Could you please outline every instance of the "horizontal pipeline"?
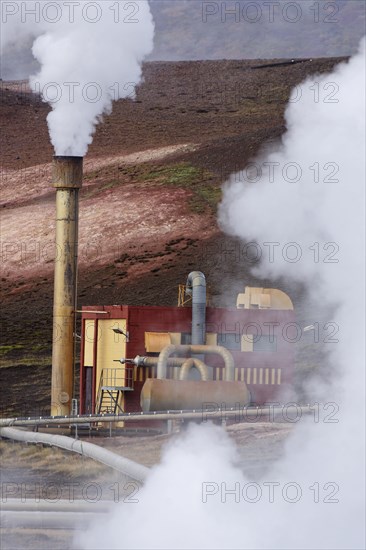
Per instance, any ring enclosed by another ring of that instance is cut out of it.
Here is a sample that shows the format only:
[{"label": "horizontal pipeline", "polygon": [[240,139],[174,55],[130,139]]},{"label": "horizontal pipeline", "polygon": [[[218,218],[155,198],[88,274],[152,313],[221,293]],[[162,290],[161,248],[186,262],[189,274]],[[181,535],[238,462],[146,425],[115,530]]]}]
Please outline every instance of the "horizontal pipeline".
[{"label": "horizontal pipeline", "polygon": [[[220,419],[218,420],[234,419],[243,421],[247,418],[256,417],[269,416],[271,420],[275,417],[283,414],[283,407],[266,406],[256,407],[223,409],[219,408],[211,409],[204,409],[189,411],[173,410],[175,411],[151,412],[147,413],[141,412],[115,414],[96,414],[72,416],[13,418],[4,418],[0,419],[0,437],[1,435],[1,428],[8,426],[47,426],[60,426],[62,425],[73,426],[81,424],[146,421],[157,420],[189,420],[187,419],[197,420]],[[316,413],[317,409],[316,406],[306,405],[286,405],[287,416],[293,411],[300,415],[307,414]]]},{"label": "horizontal pipeline", "polygon": [[2,511],[1,509],[0,514],[1,525],[2,529],[42,529],[79,530],[84,529],[100,521],[100,515],[96,513],[55,512],[46,512],[38,513],[26,511]]},{"label": "horizontal pipeline", "polygon": [[112,500],[107,502],[106,500],[94,502],[77,499],[69,500],[64,499],[62,500],[50,501],[42,500],[36,501],[34,497],[24,498],[8,498],[3,495],[1,506],[1,511],[16,512],[63,512],[86,513],[109,513],[111,509],[116,503]]}]

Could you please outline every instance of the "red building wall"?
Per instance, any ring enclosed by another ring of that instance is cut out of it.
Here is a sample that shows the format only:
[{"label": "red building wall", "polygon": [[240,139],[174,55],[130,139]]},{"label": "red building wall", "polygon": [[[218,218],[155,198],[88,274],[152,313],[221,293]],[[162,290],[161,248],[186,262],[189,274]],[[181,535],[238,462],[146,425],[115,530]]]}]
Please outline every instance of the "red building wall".
[{"label": "red building wall", "polygon": [[[266,402],[276,401],[285,387],[291,386],[294,360],[294,341],[296,334],[294,310],[246,309],[206,308],[206,332],[222,335],[223,341],[218,341],[218,345],[223,345],[230,350],[234,358],[237,379],[246,382],[251,393],[253,403],[260,405]],[[94,375],[98,342],[94,342],[93,365],[84,365],[85,319],[126,319],[129,340],[126,344],[126,357],[133,358],[138,355],[147,355],[145,348],[145,332],[167,332],[191,334],[191,307],[133,306],[90,306],[82,308],[88,312],[82,314],[81,371],[81,412],[85,412],[85,389],[86,367],[93,367]],[[152,370],[144,367],[135,369],[134,391],[125,393],[125,412],[140,411],[140,393],[145,379],[152,376]],[[221,357],[214,355],[206,355],[205,361],[213,370],[214,379],[223,379],[223,363]],[[259,348],[264,340],[264,351],[240,351],[241,335],[252,335]],[[94,378],[93,385],[94,399],[99,381]],[[89,313],[93,310],[106,313]],[[254,371],[256,375],[256,383],[254,383]],[[259,379],[261,373],[261,384]]]}]

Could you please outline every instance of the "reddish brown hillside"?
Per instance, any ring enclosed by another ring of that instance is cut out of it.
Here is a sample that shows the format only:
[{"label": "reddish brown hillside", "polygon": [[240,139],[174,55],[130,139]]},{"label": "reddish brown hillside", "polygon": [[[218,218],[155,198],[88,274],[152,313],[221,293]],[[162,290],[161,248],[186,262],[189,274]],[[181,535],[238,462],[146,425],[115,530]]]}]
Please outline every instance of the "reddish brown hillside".
[{"label": "reddish brown hillside", "polygon": [[[178,285],[191,269],[200,269],[206,273],[211,294],[217,303],[230,302],[245,283],[255,282],[239,253],[240,243],[221,234],[216,225],[215,208],[220,195],[220,183],[232,172],[243,168],[264,143],[278,139],[284,131],[284,111],[291,88],[312,73],[329,71],[339,59],[324,59],[257,69],[252,67],[266,62],[246,61],[151,63],[144,66],[144,83],[138,88],[136,101],[123,100],[116,103],[112,113],[98,126],[94,141],[85,160],[85,180],[81,196],[79,304],[175,304]],[[1,83],[0,107],[2,164],[1,194],[2,298],[2,341],[1,352],[4,365],[33,363],[43,356],[48,359],[51,343],[54,206],[54,192],[50,185],[50,166],[53,152],[49,143],[46,119],[49,107],[30,94],[24,83]],[[14,408],[20,399],[9,392],[5,405]],[[0,370],[10,387],[14,369]],[[276,281],[278,285],[289,289],[285,281]]]}]

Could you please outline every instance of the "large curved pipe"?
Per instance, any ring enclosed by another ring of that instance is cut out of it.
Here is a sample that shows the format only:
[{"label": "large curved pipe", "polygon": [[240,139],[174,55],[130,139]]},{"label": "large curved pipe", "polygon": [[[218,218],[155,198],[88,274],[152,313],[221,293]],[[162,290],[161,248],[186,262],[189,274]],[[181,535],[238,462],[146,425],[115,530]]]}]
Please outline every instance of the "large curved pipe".
[{"label": "large curved pipe", "polygon": [[190,370],[195,367],[200,373],[202,381],[208,381],[209,377],[209,373],[207,365],[202,361],[196,358],[189,358],[182,364],[179,375],[179,380],[187,380]]},{"label": "large curved pipe", "polygon": [[167,378],[167,362],[169,359],[171,354],[175,353],[179,353],[184,355],[189,353],[194,354],[217,354],[221,356],[225,363],[225,381],[234,381],[234,360],[232,355],[229,350],[221,346],[195,345],[168,345],[161,351],[158,359],[157,372],[157,379],[163,379]]},{"label": "large curved pipe", "polygon": [[42,443],[74,452],[93,459],[106,465],[120,472],[137,481],[144,482],[149,471],[149,468],[114,453],[97,445],[60,435],[31,432],[8,427],[0,429],[0,436],[6,438],[29,443]]},{"label": "large curved pipe", "polygon": [[[167,366],[172,367],[180,367],[179,379],[183,380],[187,379],[189,372],[191,368],[196,367],[200,373],[202,381],[207,381],[209,378],[209,373],[207,365],[204,362],[197,358],[186,358],[170,357],[167,361]],[[140,356],[136,356],[132,362],[137,366],[153,367],[157,366],[159,359],[156,357]]]},{"label": "large curved pipe", "polygon": [[186,294],[191,295],[192,297],[192,327],[191,332],[192,336],[191,341],[191,345],[201,345],[205,344],[206,334],[206,280],[204,274],[199,271],[193,271],[188,276],[186,284]]}]

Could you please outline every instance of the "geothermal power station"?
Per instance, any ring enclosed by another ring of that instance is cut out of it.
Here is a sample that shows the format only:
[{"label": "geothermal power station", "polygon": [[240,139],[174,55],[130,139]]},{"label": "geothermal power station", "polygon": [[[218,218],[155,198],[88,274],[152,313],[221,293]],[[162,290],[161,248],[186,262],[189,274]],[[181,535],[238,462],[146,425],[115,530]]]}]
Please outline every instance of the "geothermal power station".
[{"label": "geothermal power station", "polygon": [[[55,156],[53,162],[52,177],[56,206],[53,317],[53,332],[51,396],[51,415],[31,418],[1,418],[0,423],[0,436],[17,441],[60,447],[109,466],[135,483],[144,483],[149,474],[149,468],[86,440],[85,436],[104,434],[106,429],[110,436],[134,432],[167,434],[182,428],[186,420],[200,422],[210,419],[221,424],[253,419],[269,420],[276,410],[270,403],[279,404],[292,385],[294,362],[293,344],[284,335],[296,322],[291,298],[278,289],[243,286],[243,292],[236,295],[236,308],[215,308],[208,304],[205,275],[199,270],[188,272],[185,284],[177,286],[178,302],[176,307],[93,304],[77,309],[79,194],[83,181],[83,156]],[[40,504],[11,498],[7,499],[0,514],[1,522],[5,529],[44,529],[55,530],[84,528],[91,522],[97,523],[108,508],[105,502],[93,507],[80,503]],[[75,365],[78,354],[80,358],[80,390],[76,394]],[[81,336],[77,338],[77,315],[81,316]],[[299,408],[306,413],[311,412],[311,406]]]},{"label": "geothermal power station", "polygon": [[203,273],[196,271],[187,274],[187,283],[179,288],[178,307],[113,305],[99,305],[84,306],[82,310],[81,340],[80,395],[73,395],[76,340],[78,209],[78,194],[82,184],[83,159],[79,157],[55,157],[53,165],[53,184],[56,189],[56,243],[54,297],[51,411],[53,416],[72,415],[72,399],[79,401],[81,415],[97,415],[176,410],[201,410],[209,403],[223,404],[227,407],[261,405],[278,399],[291,384],[293,361],[292,345],[282,335],[295,319],[292,302],[286,294],[280,290],[247,287],[237,296],[236,309],[207,307],[206,280]]},{"label": "geothermal power station", "polygon": [[[2,237],[5,337],[0,347],[2,395],[0,425],[1,484],[0,541],[3,549],[216,548],[335,548],[364,548],[364,367],[363,254],[365,156],[365,66],[364,9],[356,2],[213,2],[174,1],[57,2],[2,2],[2,50],[9,52],[1,78],[0,117],[8,134],[2,141]],[[253,259],[242,253],[253,245],[261,251]]]}]

